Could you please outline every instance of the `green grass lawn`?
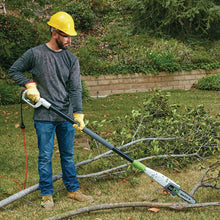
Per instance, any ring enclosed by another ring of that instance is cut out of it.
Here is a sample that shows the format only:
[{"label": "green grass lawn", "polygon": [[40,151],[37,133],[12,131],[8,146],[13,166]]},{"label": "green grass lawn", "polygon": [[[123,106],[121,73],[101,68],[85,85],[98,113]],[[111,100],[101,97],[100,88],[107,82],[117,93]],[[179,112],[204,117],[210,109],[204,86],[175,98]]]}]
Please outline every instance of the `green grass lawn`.
[{"label": "green grass lawn", "polygon": [[[112,118],[119,116],[124,116],[122,115],[130,114],[133,109],[136,109],[142,105],[149,92],[145,93],[137,93],[121,94],[109,96],[105,98],[95,98],[88,102],[84,102],[83,107],[86,114],[86,119],[93,120],[101,120],[107,117]],[[200,104],[204,104],[205,108],[210,114],[210,115],[215,116],[220,113],[220,92],[213,91],[191,90],[171,90],[167,91],[163,91],[166,93],[170,93],[169,104],[180,104],[183,109],[187,106],[194,106]]]},{"label": "green grass lawn", "polygon": [[[20,119],[20,105],[0,106],[0,134],[1,138],[0,157],[0,201],[19,191],[18,184],[13,179],[17,181],[22,189],[24,182],[26,165],[22,131],[19,127]],[[183,201],[177,197],[171,197],[162,193],[162,190],[157,190],[160,186],[143,173],[136,172],[129,174],[132,181],[121,181],[122,177],[80,179],[80,184],[84,192],[92,195],[95,199],[94,205],[105,203],[134,202],[139,201],[172,202]],[[54,200],[55,198],[55,209],[51,212],[45,212],[40,207],[40,192],[37,191],[7,206],[0,211],[0,219],[42,219],[69,211],[88,206],[90,204],[77,203],[66,199],[66,193],[61,179],[54,183],[55,189]],[[160,209],[159,213],[154,213],[145,208],[131,208],[93,212],[74,217],[74,219],[153,219],[219,219],[219,208],[209,206],[209,210],[204,208],[181,211],[175,211],[167,209]],[[132,110],[142,105],[143,102],[148,93],[134,93],[132,94],[126,94],[114,95],[104,98],[93,99],[83,102],[83,106],[86,117],[90,124],[93,121],[100,121],[106,118],[112,119],[116,117],[130,114]],[[187,106],[194,106],[198,104],[204,104],[206,110],[214,117],[218,114],[220,109],[220,93],[215,91],[183,90],[163,91],[170,93],[169,104],[179,104],[183,109]],[[38,183],[37,160],[38,154],[37,141],[32,118],[33,109],[24,103],[23,110],[26,142],[28,158],[28,171],[27,188]],[[211,161],[203,161],[194,164],[182,169],[178,172],[173,169],[166,169],[158,168],[157,170],[180,184],[184,191],[189,192],[199,180],[208,165]],[[218,191],[207,188],[203,188],[198,190],[195,195],[196,202],[215,202],[219,201]],[[57,144],[55,139],[55,146],[53,158],[53,169],[54,175],[61,172],[58,149]],[[79,162],[81,158],[89,156],[88,150],[83,147],[79,147],[76,143],[75,154],[81,156],[76,158],[76,162]],[[79,170],[79,172],[89,172],[93,170],[92,164]],[[76,142],[83,139],[85,140],[85,135],[77,134],[76,138]],[[113,131],[114,127],[109,128]]]}]

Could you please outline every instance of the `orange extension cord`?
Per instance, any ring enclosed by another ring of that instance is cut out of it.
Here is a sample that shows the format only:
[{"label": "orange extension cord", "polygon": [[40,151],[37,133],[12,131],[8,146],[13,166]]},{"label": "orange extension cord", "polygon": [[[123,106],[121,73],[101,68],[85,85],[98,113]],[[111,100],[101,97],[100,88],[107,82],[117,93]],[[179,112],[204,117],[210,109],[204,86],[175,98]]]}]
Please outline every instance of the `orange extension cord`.
[{"label": "orange extension cord", "polygon": [[25,177],[24,186],[24,190],[26,187],[27,178],[28,170],[28,158],[26,146],[25,137],[25,128],[22,128],[23,136],[24,147],[26,160],[26,168]]}]

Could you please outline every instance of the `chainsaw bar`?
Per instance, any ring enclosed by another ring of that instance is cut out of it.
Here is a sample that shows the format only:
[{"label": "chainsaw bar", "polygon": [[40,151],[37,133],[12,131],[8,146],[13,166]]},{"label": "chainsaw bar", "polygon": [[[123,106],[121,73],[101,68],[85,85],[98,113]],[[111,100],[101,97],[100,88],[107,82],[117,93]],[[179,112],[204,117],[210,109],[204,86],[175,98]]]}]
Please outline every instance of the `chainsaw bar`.
[{"label": "chainsaw bar", "polygon": [[180,186],[176,184],[173,184],[172,181],[167,185],[163,187],[168,191],[168,193],[169,191],[171,195],[174,196],[176,195],[183,199],[187,202],[193,204],[197,203],[196,202],[196,200],[191,196],[187,193],[180,189]]},{"label": "chainsaw bar", "polygon": [[193,204],[197,203],[196,202],[196,200],[187,193],[182,190],[179,190],[178,194],[177,192],[177,196],[178,196],[183,199],[187,202]]}]

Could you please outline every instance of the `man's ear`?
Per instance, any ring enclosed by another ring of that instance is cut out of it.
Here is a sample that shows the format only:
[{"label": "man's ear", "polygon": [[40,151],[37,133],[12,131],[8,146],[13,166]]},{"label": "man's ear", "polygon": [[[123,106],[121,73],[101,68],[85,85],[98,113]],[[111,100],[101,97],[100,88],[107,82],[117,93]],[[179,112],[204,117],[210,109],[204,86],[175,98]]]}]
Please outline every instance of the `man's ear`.
[{"label": "man's ear", "polygon": [[51,34],[52,39],[53,38],[57,38],[57,34],[58,35],[56,31],[53,31]]}]

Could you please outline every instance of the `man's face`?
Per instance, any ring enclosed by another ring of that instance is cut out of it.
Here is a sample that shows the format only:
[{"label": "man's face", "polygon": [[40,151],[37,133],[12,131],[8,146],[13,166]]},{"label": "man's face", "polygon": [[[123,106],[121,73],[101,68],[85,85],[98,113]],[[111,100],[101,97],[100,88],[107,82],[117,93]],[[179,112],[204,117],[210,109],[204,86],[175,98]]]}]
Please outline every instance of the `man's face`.
[{"label": "man's face", "polygon": [[71,36],[68,35],[58,30],[56,30],[56,33],[58,34],[58,38],[57,36],[56,40],[57,45],[59,48],[60,49],[66,50],[70,44],[71,42]]}]

